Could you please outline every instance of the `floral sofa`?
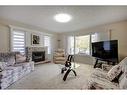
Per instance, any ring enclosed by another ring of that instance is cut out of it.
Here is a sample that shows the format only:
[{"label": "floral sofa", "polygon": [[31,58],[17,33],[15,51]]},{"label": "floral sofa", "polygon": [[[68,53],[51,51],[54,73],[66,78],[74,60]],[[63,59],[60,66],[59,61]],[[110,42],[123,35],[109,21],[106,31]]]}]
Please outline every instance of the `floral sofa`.
[{"label": "floral sofa", "polygon": [[127,57],[125,58],[118,64],[114,66],[106,65],[107,64],[103,65],[102,64],[102,69],[97,68],[95,69],[86,83],[82,88],[83,89],[127,89]]},{"label": "floral sofa", "polygon": [[34,70],[34,62],[32,61],[26,60],[26,57],[21,55],[19,52],[10,52],[6,53],[0,53],[0,89],[4,89],[6,88],[13,83],[16,82],[16,81],[24,76]]}]

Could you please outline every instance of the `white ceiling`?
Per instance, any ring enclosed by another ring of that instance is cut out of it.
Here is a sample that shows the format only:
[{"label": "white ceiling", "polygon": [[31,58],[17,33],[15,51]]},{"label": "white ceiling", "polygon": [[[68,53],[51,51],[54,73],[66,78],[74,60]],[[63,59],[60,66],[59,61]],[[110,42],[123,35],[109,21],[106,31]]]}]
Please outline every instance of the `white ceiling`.
[{"label": "white ceiling", "polygon": [[[97,25],[109,23],[127,19],[127,6],[90,6],[53,6],[0,6],[0,18],[2,18],[16,21],[31,25],[32,25],[48,30],[54,32],[66,32],[75,31],[77,30],[86,28],[95,26]],[[72,16],[72,20],[70,22],[66,23],[59,23],[54,20],[53,17],[53,16],[58,13],[67,13],[71,15]]]}]

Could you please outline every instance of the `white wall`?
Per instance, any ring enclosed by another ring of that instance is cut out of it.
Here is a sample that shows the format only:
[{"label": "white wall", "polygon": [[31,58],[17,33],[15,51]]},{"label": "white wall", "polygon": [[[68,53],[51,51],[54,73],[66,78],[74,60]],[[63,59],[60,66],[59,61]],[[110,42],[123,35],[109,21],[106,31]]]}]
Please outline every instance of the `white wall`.
[{"label": "white wall", "polygon": [[[53,39],[52,40],[52,51],[56,50],[58,47],[61,48],[67,49],[67,36],[72,35],[86,35],[91,33],[98,32],[100,33],[100,37],[99,40],[108,40],[106,39],[118,40],[118,44],[119,50],[118,49],[120,59],[123,59],[126,55],[127,57],[127,51],[126,53],[127,46],[126,41],[127,43],[127,21],[123,21],[109,24],[97,26],[87,29],[84,29],[76,31],[64,33],[61,33],[59,34],[48,31],[34,26],[28,25],[21,23],[18,22],[0,19],[0,52],[2,52],[9,51],[10,47],[10,39],[9,34],[10,36],[10,30],[8,26],[9,25],[17,26],[32,30],[33,31],[27,31],[26,36],[27,34],[27,40],[26,44],[27,46],[31,46],[31,33],[38,33],[42,34],[39,36],[41,36],[45,33],[51,34]],[[82,62],[86,61],[84,60],[86,59],[82,59],[84,58],[79,56],[78,59],[80,60],[81,57]],[[43,46],[43,40],[41,40],[41,45],[39,46]],[[58,40],[60,40],[60,45],[59,45],[58,44]],[[110,31],[111,33],[108,32]],[[41,38],[43,39],[42,36]],[[41,32],[38,32],[39,31]]]},{"label": "white wall", "polygon": [[10,47],[9,42],[10,38],[9,40],[10,37],[9,36],[9,27],[8,27],[4,25],[0,24],[0,52],[5,52],[9,51]]},{"label": "white wall", "polygon": [[[80,35],[85,35],[97,32],[99,33],[99,36],[98,41],[102,41],[111,39],[112,40],[118,40],[118,47],[119,59],[121,60],[125,57],[127,56],[127,51],[126,53],[127,49],[127,21],[121,21],[119,22],[113,23],[104,25],[96,26],[97,27],[92,27],[88,29],[84,29],[77,31],[70,32],[59,34],[59,38],[57,39],[61,40],[60,47],[65,48],[66,50],[67,44],[66,37],[70,35],[77,35],[82,36]],[[84,57],[80,56],[77,56],[76,61],[85,63],[86,59],[85,55]],[[91,63],[90,60],[89,63]]]},{"label": "white wall", "polygon": [[125,57],[127,57],[127,21],[123,21],[123,22],[116,23],[109,25],[109,27],[111,30],[111,39],[113,40],[118,39],[118,46],[119,50],[118,48],[119,55],[119,58],[120,60],[124,58]]},{"label": "white wall", "polygon": [[43,30],[36,28],[28,28],[31,26],[27,27],[29,25],[22,24],[18,22],[12,22],[14,21],[10,22],[12,21],[6,21],[4,22],[0,20],[0,52],[7,52],[11,50],[10,45],[11,45],[10,42],[11,42],[10,39],[11,41],[10,37],[11,31],[10,33],[11,29],[12,29],[14,28],[22,30],[26,32],[26,46],[34,46],[32,45],[31,44],[31,34],[34,34],[32,33],[40,35],[40,45],[36,45],[37,47],[40,46],[38,47],[42,47],[44,46],[44,42],[43,37],[45,35],[49,35],[51,38],[52,47],[52,51],[51,55],[49,55],[50,60],[52,58],[52,54],[54,51],[55,50],[58,48],[57,33],[53,33],[42,29]]}]

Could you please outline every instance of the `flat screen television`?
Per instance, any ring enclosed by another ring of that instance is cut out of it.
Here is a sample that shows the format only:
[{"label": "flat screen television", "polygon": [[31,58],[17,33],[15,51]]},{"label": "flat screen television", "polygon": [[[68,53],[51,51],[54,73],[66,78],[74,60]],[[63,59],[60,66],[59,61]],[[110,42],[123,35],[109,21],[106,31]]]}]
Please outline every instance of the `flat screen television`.
[{"label": "flat screen television", "polygon": [[116,40],[111,40],[109,41],[104,41],[92,43],[92,56],[97,58],[106,59],[118,59],[118,41]]}]

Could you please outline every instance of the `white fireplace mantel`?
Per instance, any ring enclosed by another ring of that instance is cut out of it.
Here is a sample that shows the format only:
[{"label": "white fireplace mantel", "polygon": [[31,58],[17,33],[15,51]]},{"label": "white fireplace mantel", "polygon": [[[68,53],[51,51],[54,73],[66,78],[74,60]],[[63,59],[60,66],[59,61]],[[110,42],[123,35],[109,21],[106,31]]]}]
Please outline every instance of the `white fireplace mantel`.
[{"label": "white fireplace mantel", "polygon": [[28,59],[32,59],[32,52],[39,51],[45,51],[45,59],[48,59],[47,48],[48,47],[37,47],[33,46],[35,47],[26,47],[26,55]]}]

